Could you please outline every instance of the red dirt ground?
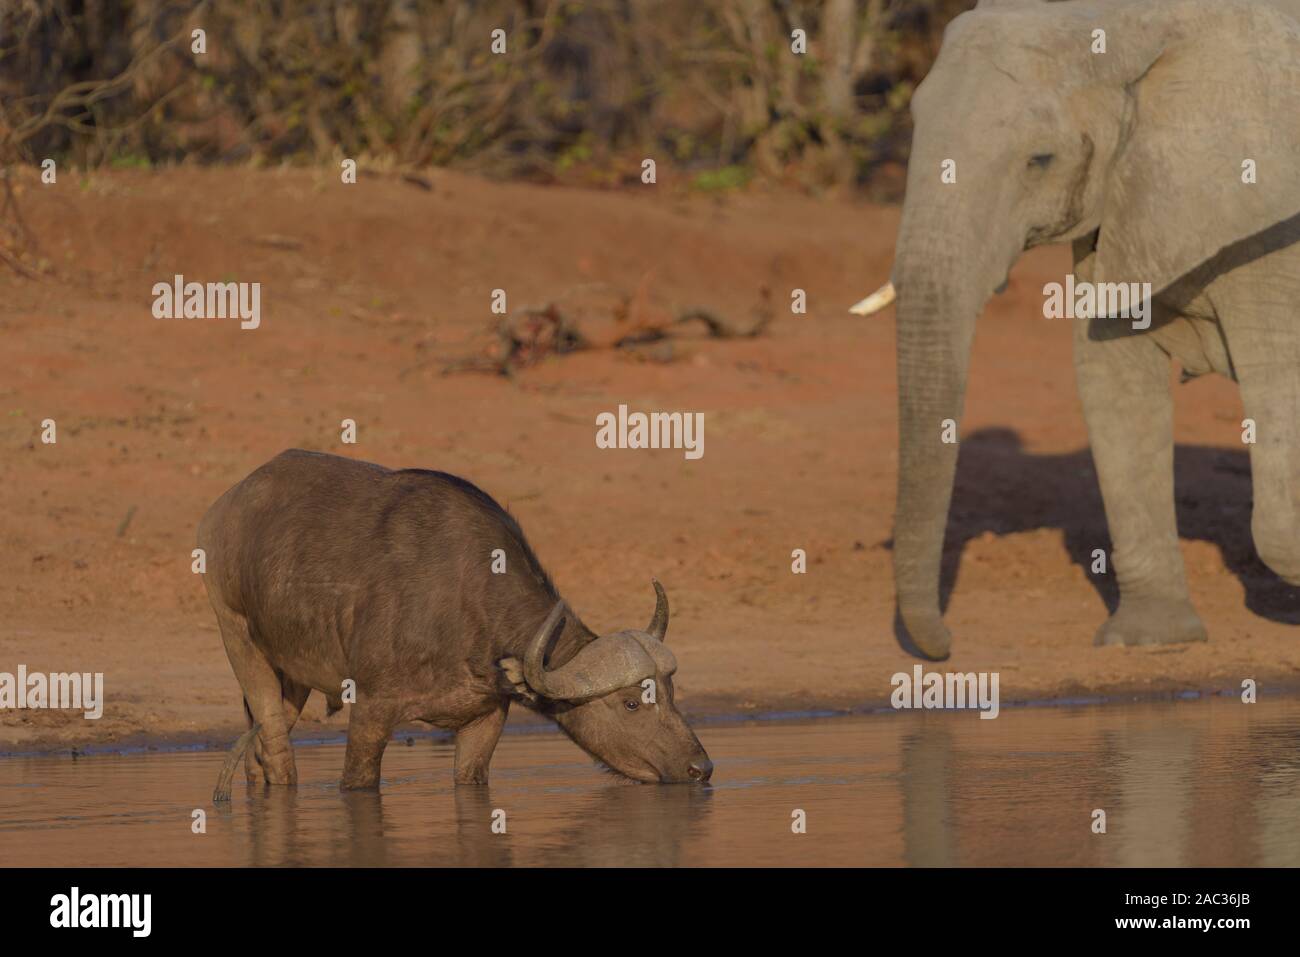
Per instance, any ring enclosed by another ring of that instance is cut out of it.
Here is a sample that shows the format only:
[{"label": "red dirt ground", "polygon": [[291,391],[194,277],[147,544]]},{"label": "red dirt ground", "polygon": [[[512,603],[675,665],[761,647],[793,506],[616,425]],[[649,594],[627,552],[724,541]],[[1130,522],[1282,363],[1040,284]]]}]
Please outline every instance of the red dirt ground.
[{"label": "red dirt ground", "polygon": [[[893,311],[862,321],[844,310],[888,277],[898,210],[773,193],[702,197],[661,185],[616,193],[496,184],[436,170],[431,191],[379,174],[346,187],[324,170],[187,169],[63,175],[54,187],[23,173],[21,203],[49,270],[39,282],[0,272],[0,671],[104,671],[107,707],[97,723],[67,712],[0,711],[0,748],[26,749],[224,735],[243,725],[238,691],[190,557],[198,518],[222,491],[287,446],[329,450],[386,464],[444,469],[470,478],[514,511],[564,594],[594,629],[642,625],[653,609],[652,574],[664,581],[674,607],[670,640],[680,660],[679,701],[689,713],[851,707],[887,701],[891,675],[915,664],[893,638],[889,541],[897,464]],[[1028,254],[979,326],[950,542],[959,572],[948,613],[956,648],[944,670],[999,670],[1003,700],[1238,687],[1247,676],[1274,687],[1296,683],[1300,667],[1300,600],[1254,560],[1249,538],[1249,482],[1235,385],[1206,378],[1177,388],[1180,509],[1192,596],[1212,635],[1204,646],[1094,649],[1091,636],[1107,612],[1102,596],[1072,557],[1108,544],[1071,369],[1069,323],[1041,319],[1041,286],[1069,268],[1066,249]],[[766,284],[780,312],[757,340],[689,340],[668,364],[607,350],[549,358],[515,378],[439,374],[439,364],[479,348],[494,288],[506,288],[513,309],[597,282],[640,293],[645,302],[707,306],[742,323]],[[261,281],[262,328],[246,331],[230,320],[155,320],[150,287],[178,272],[198,281]],[[688,462],[679,451],[597,450],[595,416],[617,408],[705,412],[705,457]],[[303,728],[342,728],[313,697]],[[789,315],[784,307],[793,287],[808,290],[809,315]],[[358,421],[358,445],[340,443],[341,419]],[[808,551],[808,574],[791,574],[793,548]],[[57,420],[58,444],[41,444],[40,422]]]}]

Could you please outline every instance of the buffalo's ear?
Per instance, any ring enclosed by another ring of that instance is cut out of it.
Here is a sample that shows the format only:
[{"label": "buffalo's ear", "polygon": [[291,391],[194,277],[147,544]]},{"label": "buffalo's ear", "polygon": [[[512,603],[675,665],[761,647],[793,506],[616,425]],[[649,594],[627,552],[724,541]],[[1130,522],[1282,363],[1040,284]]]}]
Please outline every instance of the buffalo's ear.
[{"label": "buffalo's ear", "polygon": [[[1225,248],[1300,213],[1300,119],[1300,23],[1269,5],[1248,0],[1155,0],[1108,8],[1098,25],[1107,28],[1109,52],[1097,57],[1113,57],[1127,75],[1114,77],[1130,94],[1131,117],[1127,138],[1121,140],[1107,182],[1093,280],[1099,282],[1150,282],[1153,296]],[[1253,169],[1256,181],[1246,183],[1246,170]]]},{"label": "buffalo's ear", "polygon": [[514,657],[501,658],[497,663],[500,670],[498,674],[500,690],[531,703],[536,703],[541,699],[527,683],[524,673],[522,661]]}]

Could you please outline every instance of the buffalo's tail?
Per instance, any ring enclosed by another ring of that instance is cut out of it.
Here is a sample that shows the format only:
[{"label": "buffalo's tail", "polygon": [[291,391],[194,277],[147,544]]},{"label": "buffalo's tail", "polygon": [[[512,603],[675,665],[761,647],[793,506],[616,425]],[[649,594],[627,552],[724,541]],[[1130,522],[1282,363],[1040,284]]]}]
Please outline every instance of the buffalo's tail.
[{"label": "buffalo's tail", "polygon": [[249,745],[260,730],[260,723],[255,723],[235,741],[221,770],[213,795],[213,803],[221,803],[231,801],[231,786],[234,772],[237,765]]}]

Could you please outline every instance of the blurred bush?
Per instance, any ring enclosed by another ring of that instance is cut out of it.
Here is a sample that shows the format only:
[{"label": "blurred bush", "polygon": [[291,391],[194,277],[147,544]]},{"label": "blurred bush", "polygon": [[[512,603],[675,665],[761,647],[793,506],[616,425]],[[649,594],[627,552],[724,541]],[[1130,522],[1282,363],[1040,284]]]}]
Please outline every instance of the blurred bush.
[{"label": "blurred bush", "polygon": [[[610,186],[639,175],[642,156],[684,171],[694,189],[727,190],[757,177],[815,188],[882,181],[895,191],[907,156],[909,96],[936,54],[944,24],[975,0],[280,0],[5,0],[0,5],[0,148],[6,160],[54,157],[86,166],[200,162],[316,162],[348,156],[375,164],[456,166],[496,175]],[[191,32],[204,29],[207,53],[193,54]],[[506,54],[491,52],[493,30],[505,30]],[[794,31],[804,31],[806,53],[792,53]]]}]

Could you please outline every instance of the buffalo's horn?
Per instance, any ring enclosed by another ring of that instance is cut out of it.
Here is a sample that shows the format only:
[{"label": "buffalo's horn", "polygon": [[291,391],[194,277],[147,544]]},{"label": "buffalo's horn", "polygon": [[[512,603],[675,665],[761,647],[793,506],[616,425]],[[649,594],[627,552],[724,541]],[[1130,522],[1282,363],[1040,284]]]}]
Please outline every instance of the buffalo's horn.
[{"label": "buffalo's horn", "polygon": [[669,606],[665,591],[660,583],[656,578],[651,578],[656,594],[656,608],[650,624],[646,630],[651,636],[662,642],[665,638],[669,620]]},{"label": "buffalo's horn", "polygon": [[544,667],[544,659],[554,633],[563,615],[565,607],[563,600],[559,600],[555,605],[527,647],[524,659],[524,674],[529,685],[540,693],[545,694],[546,674]]},{"label": "buffalo's horn", "polygon": [[870,316],[882,310],[895,301],[897,294],[894,285],[891,280],[879,289],[850,308],[849,313],[861,316]]},{"label": "buffalo's horn", "polygon": [[665,643],[644,632],[627,632],[631,637],[639,643],[653,662],[656,671],[665,675],[673,675],[677,669],[677,665],[675,657]]},{"label": "buffalo's horn", "polygon": [[597,638],[583,646],[573,658],[560,667],[549,671],[544,668],[545,654],[563,611],[563,602],[559,602],[552,611],[530,643],[524,658],[524,673],[529,686],[542,696],[555,700],[577,701],[597,697],[621,688],[633,686],[656,674],[656,662],[642,645],[629,633],[619,633]]}]

